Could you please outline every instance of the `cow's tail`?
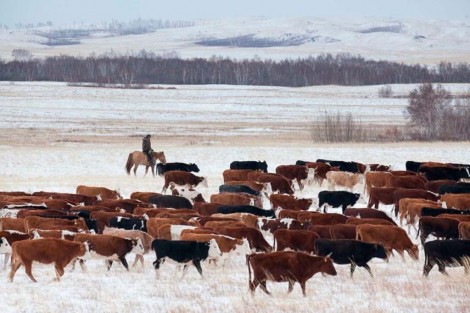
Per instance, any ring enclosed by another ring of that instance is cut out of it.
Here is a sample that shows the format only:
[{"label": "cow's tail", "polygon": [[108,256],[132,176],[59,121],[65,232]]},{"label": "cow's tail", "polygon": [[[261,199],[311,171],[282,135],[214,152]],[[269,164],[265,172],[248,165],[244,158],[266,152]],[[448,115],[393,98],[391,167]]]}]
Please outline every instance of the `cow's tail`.
[{"label": "cow's tail", "polygon": [[133,160],[132,153],[129,153],[129,154],[125,167],[127,174],[130,175],[130,172],[133,165]]}]

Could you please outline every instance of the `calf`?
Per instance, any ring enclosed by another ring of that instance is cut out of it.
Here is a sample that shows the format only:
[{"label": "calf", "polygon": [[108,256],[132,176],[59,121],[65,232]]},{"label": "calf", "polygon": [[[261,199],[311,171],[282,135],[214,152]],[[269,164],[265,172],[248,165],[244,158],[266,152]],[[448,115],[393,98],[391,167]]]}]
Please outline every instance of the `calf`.
[{"label": "calf", "polygon": [[394,191],[398,188],[371,188],[369,194],[369,201],[367,207],[370,208],[375,207],[375,209],[378,209],[380,203],[387,205],[389,205],[394,204],[394,200],[393,195]]},{"label": "calf", "polygon": [[338,240],[318,239],[316,242],[316,251],[319,256],[328,256],[337,264],[351,264],[350,275],[352,278],[356,266],[364,267],[372,277],[373,275],[368,263],[373,258],[387,259],[387,255],[384,248],[381,244],[368,243],[355,240]]},{"label": "calf", "polygon": [[326,173],[326,177],[328,184],[328,190],[332,190],[334,191],[336,186],[339,186],[344,187],[348,189],[352,192],[355,185],[357,185],[361,181],[363,176],[360,174],[346,172],[336,171],[331,171]]},{"label": "calf", "polygon": [[[266,284],[267,280],[279,282],[288,282],[289,285],[288,290],[289,294],[293,290],[293,286],[295,282],[299,283],[301,287],[303,295],[306,296],[306,284],[307,280],[317,273],[324,273],[335,276],[337,273],[330,258],[314,256],[301,252],[287,251],[280,251],[262,254],[251,254],[246,256],[247,263],[249,274],[249,285],[252,295],[259,284],[262,290],[269,295],[270,293],[267,289]],[[251,277],[252,275],[251,269],[253,269],[253,282]]]},{"label": "calf", "polygon": [[68,241],[60,239],[40,239],[38,240],[26,240],[14,242],[12,245],[11,270],[9,274],[9,282],[13,282],[15,274],[21,265],[25,265],[25,271],[27,275],[33,282],[37,282],[32,273],[32,266],[33,262],[37,262],[45,264],[54,263],[56,275],[55,280],[60,281],[60,277],[64,275],[64,267],[68,265],[71,261],[79,257],[84,258],[89,257],[89,248],[88,243],[81,243]]},{"label": "calf", "polygon": [[152,250],[154,250],[156,254],[156,259],[153,263],[156,271],[157,278],[159,278],[159,271],[160,265],[164,262],[166,258],[169,258],[176,262],[185,264],[183,271],[183,278],[186,273],[188,267],[187,263],[192,262],[202,277],[202,270],[200,262],[205,260],[209,257],[214,258],[221,256],[220,250],[215,239],[212,239],[208,242],[186,241],[181,240],[179,241],[174,241],[159,239],[155,239],[152,243]]},{"label": "calf", "polygon": [[122,199],[122,197],[118,191],[109,189],[104,187],[98,187],[79,185],[76,189],[76,194],[80,194],[86,196],[97,197],[102,200],[109,199]]},{"label": "calf", "polygon": [[469,260],[470,256],[470,240],[437,240],[428,242],[424,245],[425,259],[425,263],[423,269],[423,275],[427,276],[436,263],[437,264],[440,272],[445,275],[448,275],[445,269],[446,265],[452,267],[459,266],[464,266],[466,275],[468,273],[470,268],[470,264]]},{"label": "calf", "polygon": [[276,192],[288,194],[294,194],[294,190],[292,187],[292,183],[283,176],[278,174],[270,173],[251,172],[247,175],[247,179],[250,180],[255,181],[259,183],[270,183],[273,192]]},{"label": "calf", "polygon": [[240,239],[247,239],[251,249],[254,252],[271,252],[272,248],[269,244],[265,239],[260,231],[254,228],[248,227],[215,227],[214,230],[221,234]]},{"label": "calf", "polygon": [[281,165],[276,168],[276,174],[282,175],[292,183],[295,179],[301,191],[304,187],[304,183],[309,181],[309,177],[313,177],[314,173],[314,169],[310,169],[305,166],[297,165]]},{"label": "calf", "polygon": [[164,185],[162,189],[162,193],[164,194],[171,183],[181,186],[186,186],[189,188],[194,188],[200,184],[207,188],[207,179],[204,177],[197,176],[189,172],[179,171],[169,171],[164,174]]},{"label": "calf", "polygon": [[[107,269],[110,270],[113,261],[120,261],[127,271],[129,270],[127,261],[125,257],[128,253],[132,252],[136,254],[144,254],[144,248],[140,239],[135,240],[122,238],[114,236],[97,234],[75,234],[75,242],[90,242],[93,247],[93,251],[91,254],[93,258],[105,259],[107,265]],[[85,271],[84,264],[84,259],[80,259],[80,265]]]},{"label": "calf", "polygon": [[[334,208],[341,207],[343,213],[349,205],[353,206],[357,202],[361,195],[357,193],[353,193],[345,191],[320,191],[318,195],[319,201],[319,207],[320,211],[324,205],[328,204]],[[326,214],[326,205],[323,210]]]}]

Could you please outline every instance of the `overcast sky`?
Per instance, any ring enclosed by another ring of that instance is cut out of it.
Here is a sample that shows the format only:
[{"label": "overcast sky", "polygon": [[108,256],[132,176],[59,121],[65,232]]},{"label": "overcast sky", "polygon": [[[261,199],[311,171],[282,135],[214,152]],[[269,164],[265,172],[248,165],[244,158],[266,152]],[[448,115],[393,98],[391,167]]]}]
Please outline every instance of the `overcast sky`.
[{"label": "overcast sky", "polygon": [[51,21],[56,25],[85,22],[86,23],[116,20],[127,21],[140,17],[147,18],[178,20],[192,20],[210,18],[245,17],[250,16],[281,17],[290,17],[294,16],[305,17],[381,17],[427,19],[464,20],[468,21],[470,17],[470,0],[321,0],[196,0],[48,0],[0,0],[0,24],[13,26],[17,23],[33,23]]}]

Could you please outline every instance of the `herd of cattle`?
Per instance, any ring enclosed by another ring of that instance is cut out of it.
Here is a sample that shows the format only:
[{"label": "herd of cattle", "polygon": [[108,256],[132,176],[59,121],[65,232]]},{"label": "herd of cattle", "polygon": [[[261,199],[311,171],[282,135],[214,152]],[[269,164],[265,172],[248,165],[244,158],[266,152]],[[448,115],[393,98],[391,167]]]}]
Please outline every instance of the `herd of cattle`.
[{"label": "herd of cattle", "polygon": [[[75,193],[37,192],[30,194],[18,191],[0,192],[0,253],[5,254],[4,269],[11,258],[10,282],[21,265],[31,280],[36,281],[32,273],[32,261],[54,265],[57,281],[64,273],[64,266],[78,262],[84,270],[86,260],[99,258],[105,260],[109,271],[114,261],[119,261],[128,271],[127,254],[135,254],[134,266],[140,261],[143,267],[143,255],[152,250],[157,258],[153,263],[158,277],[161,264],[168,258],[184,265],[183,276],[191,262],[202,276],[201,261],[224,262],[233,254],[245,255],[249,274],[249,288],[253,293],[258,286],[269,295],[266,285],[268,280],[289,282],[289,293],[295,282],[299,283],[305,296],[305,282],[318,272],[333,275],[337,274],[333,264],[350,264],[351,278],[357,266],[364,268],[372,275],[368,262],[373,258],[388,260],[396,251],[403,259],[405,251],[416,261],[419,257],[419,250],[409,237],[412,227],[418,231],[425,255],[423,274],[427,276],[436,263],[440,272],[446,274],[445,266],[464,266],[466,275],[470,267],[470,183],[465,182],[470,176],[470,165],[464,164],[407,161],[405,171],[393,171],[390,166],[318,159],[314,162],[297,161],[295,165],[280,165],[270,174],[266,162],[252,161],[235,161],[222,173],[224,182],[219,188],[219,193],[211,195],[208,203],[197,187],[207,186],[207,180],[191,172],[200,172],[196,164],[175,163],[157,164],[158,173],[164,178],[162,193],[150,192],[133,192],[128,199],[123,199],[119,193],[104,187],[78,186]],[[325,179],[328,190],[321,190],[316,198],[297,198],[295,192],[315,183],[321,187]],[[378,209],[380,204],[393,206],[395,219]],[[368,208],[351,208],[361,199],[369,196]],[[327,213],[327,207],[341,208],[341,213]],[[394,221],[408,224],[408,232]],[[435,236],[439,240],[427,241],[429,235]],[[273,247],[268,243],[267,238],[273,238]]]}]

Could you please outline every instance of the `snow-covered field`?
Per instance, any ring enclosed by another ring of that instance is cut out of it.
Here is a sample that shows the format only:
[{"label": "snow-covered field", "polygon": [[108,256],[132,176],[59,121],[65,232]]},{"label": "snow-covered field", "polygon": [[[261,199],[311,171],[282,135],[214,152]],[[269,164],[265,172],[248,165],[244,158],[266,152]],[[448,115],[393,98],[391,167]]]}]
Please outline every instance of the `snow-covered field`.
[{"label": "snow-covered field", "polygon": [[[127,198],[133,191],[160,191],[164,182],[161,177],[142,176],[143,168],[138,169],[138,177],[128,176],[123,169],[129,152],[141,149],[141,134],[152,133],[153,149],[165,151],[168,162],[193,162],[199,165],[200,175],[208,177],[208,188],[199,189],[207,199],[222,182],[222,172],[234,160],[266,160],[271,172],[279,164],[293,164],[297,159],[310,160],[321,158],[388,164],[402,170],[406,160],[428,160],[470,163],[470,143],[334,144],[317,144],[309,140],[308,132],[288,127],[298,122],[305,127],[320,108],[356,107],[364,121],[381,122],[389,115],[397,125],[404,123],[402,112],[406,99],[381,99],[376,96],[378,86],[347,88],[332,86],[293,89],[281,88],[215,86],[178,86],[174,89],[148,90],[122,90],[68,87],[63,84],[39,83],[1,83],[0,88],[0,190],[47,191],[73,192],[78,184],[96,185],[117,189]],[[286,297],[287,283],[268,283],[272,298],[257,290],[253,298],[248,291],[248,273],[243,256],[233,257],[225,267],[203,264],[204,279],[192,267],[184,279],[172,263],[163,263],[160,280],[156,279],[152,264],[156,256],[147,254],[145,268],[136,267],[127,272],[118,263],[108,272],[102,262],[89,261],[87,274],[78,268],[71,273],[68,267],[60,283],[51,282],[55,274],[52,266],[34,264],[33,272],[39,283],[31,283],[21,267],[12,283],[7,283],[7,271],[0,270],[0,300],[3,312],[163,312],[465,312],[469,312],[470,276],[465,276],[463,268],[449,268],[450,277],[445,277],[433,269],[428,280],[422,277],[423,251],[417,263],[407,256],[405,262],[396,256],[388,263],[381,260],[372,260],[371,267],[375,277],[371,278],[365,270],[358,268],[353,279],[349,278],[349,266],[336,266],[339,275],[332,277],[314,276],[307,284],[307,298],[302,297],[299,285]],[[321,188],[309,185],[303,192],[297,191],[298,196],[315,198]],[[399,93],[406,93],[415,86],[392,86]],[[249,133],[243,137],[225,125],[242,129]],[[455,91],[467,91],[468,85],[448,86]],[[390,207],[381,207],[383,211],[390,212]],[[201,124],[206,132],[201,136]],[[416,243],[414,231],[411,237]]]},{"label": "snow-covered field", "polygon": [[[205,20],[197,20],[192,27],[165,29],[146,34],[109,37],[103,37],[103,33],[93,34],[89,38],[81,39],[79,45],[46,46],[48,39],[36,33],[49,29],[9,30],[0,30],[0,57],[4,59],[12,59],[11,52],[15,49],[25,49],[32,52],[37,57],[64,55],[88,56],[92,53],[100,54],[111,51],[122,53],[137,52],[143,49],[160,54],[175,52],[183,58],[192,58],[196,57],[209,58],[213,55],[240,59],[258,57],[279,60],[279,59],[305,57],[327,53],[346,53],[359,54],[368,58],[409,63],[435,64],[441,61],[460,62],[469,62],[470,40],[469,20],[463,21],[407,19],[378,18],[368,17],[351,19],[303,17],[295,18],[276,18],[248,17],[244,18]],[[299,41],[298,44],[284,46],[280,45],[271,47],[203,46],[196,43],[205,40],[228,40],[246,36],[262,41]],[[311,15],[315,12],[305,12]]]}]

